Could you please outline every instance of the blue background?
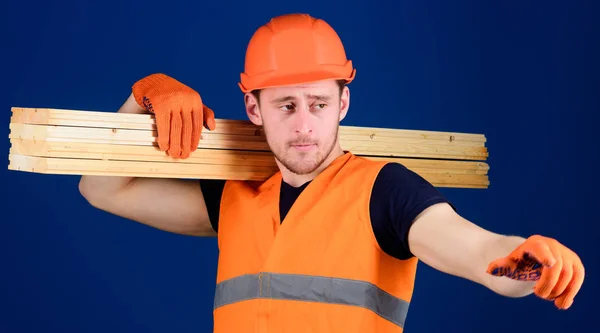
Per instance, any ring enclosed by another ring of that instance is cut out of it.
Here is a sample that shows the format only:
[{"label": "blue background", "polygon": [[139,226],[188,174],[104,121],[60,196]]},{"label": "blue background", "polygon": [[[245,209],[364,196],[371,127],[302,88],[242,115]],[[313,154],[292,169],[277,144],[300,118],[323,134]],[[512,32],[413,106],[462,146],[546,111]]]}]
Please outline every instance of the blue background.
[{"label": "blue background", "polygon": [[[465,217],[496,232],[526,236],[537,233],[556,238],[579,253],[587,267],[587,279],[571,310],[558,312],[551,303],[532,296],[521,299],[504,298],[470,282],[448,276],[421,264],[406,332],[505,332],[519,329],[557,331],[568,329],[576,331],[597,323],[598,272],[598,160],[599,62],[598,7],[593,1],[494,1],[446,1],[346,2],[304,1],[284,4],[280,1],[223,2],[211,1],[84,1],[38,2],[13,0],[3,3],[0,20],[3,50],[0,131],[7,139],[11,106],[65,108],[114,112],[128,96],[132,83],[151,72],[164,72],[197,89],[219,118],[245,119],[242,95],[237,86],[248,40],[256,28],[278,14],[302,11],[325,19],[338,31],[357,70],[357,79],[351,86],[351,110],[343,125],[350,125],[483,133],[488,139],[491,186],[488,190],[443,189]],[[212,328],[212,306],[217,254],[216,240],[168,234],[91,208],[78,193],[76,176],[37,175],[0,169],[3,197],[0,230],[0,332],[209,332]],[[4,139],[1,148],[8,157],[9,141]]]}]

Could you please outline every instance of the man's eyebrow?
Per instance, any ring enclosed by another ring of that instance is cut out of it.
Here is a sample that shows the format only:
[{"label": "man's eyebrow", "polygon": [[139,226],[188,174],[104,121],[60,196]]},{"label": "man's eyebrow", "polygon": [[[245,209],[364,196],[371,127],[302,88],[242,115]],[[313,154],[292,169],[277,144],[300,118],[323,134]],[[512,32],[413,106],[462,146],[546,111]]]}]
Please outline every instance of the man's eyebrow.
[{"label": "man's eyebrow", "polygon": [[309,94],[306,96],[310,99],[313,99],[323,101],[328,101],[332,98],[330,96],[326,95]]},{"label": "man's eyebrow", "polygon": [[280,97],[270,100],[270,102],[276,104],[291,101],[295,99],[295,97],[291,96],[282,96],[284,97]]},{"label": "man's eyebrow", "polygon": [[[289,96],[284,96],[280,97],[270,100],[271,103],[275,104],[287,102],[292,101],[296,99],[294,96],[288,95]],[[307,98],[326,102],[330,100],[331,98],[330,96],[326,95],[310,94],[306,94]]]}]

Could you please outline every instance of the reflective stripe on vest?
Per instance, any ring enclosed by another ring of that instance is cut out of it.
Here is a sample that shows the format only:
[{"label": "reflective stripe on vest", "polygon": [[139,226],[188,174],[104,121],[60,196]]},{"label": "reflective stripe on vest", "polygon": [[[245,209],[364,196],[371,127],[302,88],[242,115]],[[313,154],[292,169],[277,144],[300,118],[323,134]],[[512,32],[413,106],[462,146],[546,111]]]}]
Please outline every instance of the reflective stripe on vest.
[{"label": "reflective stripe on vest", "polygon": [[407,315],[409,303],[382,290],[373,284],[363,281],[324,277],[291,274],[257,273],[259,274],[244,275],[220,282],[216,287],[214,303],[214,309],[241,301],[261,298],[268,299],[309,301],[333,304],[342,304],[363,307],[403,328]]}]

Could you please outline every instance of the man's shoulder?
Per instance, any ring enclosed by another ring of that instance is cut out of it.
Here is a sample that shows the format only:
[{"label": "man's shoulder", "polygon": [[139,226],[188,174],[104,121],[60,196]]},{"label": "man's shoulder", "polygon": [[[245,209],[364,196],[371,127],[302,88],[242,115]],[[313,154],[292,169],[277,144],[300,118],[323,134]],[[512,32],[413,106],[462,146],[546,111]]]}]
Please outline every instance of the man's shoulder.
[{"label": "man's shoulder", "polygon": [[355,174],[360,177],[364,176],[368,176],[368,174],[372,174],[376,175],[380,172],[381,168],[390,162],[384,159],[372,158],[365,156],[348,153],[352,155],[347,159],[343,168],[347,173]]},{"label": "man's shoulder", "polygon": [[385,185],[385,187],[393,187],[404,186],[412,184],[416,184],[427,183],[427,181],[417,173],[398,161],[388,159],[376,158],[372,158],[365,156],[353,154],[345,167],[345,172],[353,176],[362,179],[364,178],[371,179],[377,184]]},{"label": "man's shoulder", "polygon": [[391,182],[396,184],[400,181],[409,181],[414,178],[422,178],[416,173],[407,167],[403,164],[398,162],[389,161],[382,166],[378,174],[377,179],[384,182]]},{"label": "man's shoulder", "polygon": [[387,196],[393,193],[396,200],[401,196],[421,197],[421,199],[433,196],[436,197],[443,197],[440,191],[424,177],[417,172],[399,162],[388,162],[380,170],[375,180],[373,191],[375,195],[382,193]]}]

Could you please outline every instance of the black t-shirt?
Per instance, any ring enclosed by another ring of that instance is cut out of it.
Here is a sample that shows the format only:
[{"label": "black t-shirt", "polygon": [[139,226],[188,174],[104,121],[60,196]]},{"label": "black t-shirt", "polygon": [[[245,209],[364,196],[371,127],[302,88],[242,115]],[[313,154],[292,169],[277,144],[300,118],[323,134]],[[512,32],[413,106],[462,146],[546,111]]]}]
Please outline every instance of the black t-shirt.
[{"label": "black t-shirt", "polygon": [[[408,232],[415,218],[424,210],[433,204],[442,203],[448,203],[454,209],[456,208],[432,185],[413,171],[398,163],[388,163],[382,168],[375,181],[372,191],[370,202],[370,215],[372,226],[376,239],[382,250],[391,256],[402,260],[413,257],[408,245]],[[201,186],[207,207],[209,216],[214,230],[218,232],[218,224],[220,201],[225,181],[221,180],[201,180]],[[297,189],[282,181],[280,197],[280,212],[282,221],[297,198],[309,183],[304,184]]]}]

